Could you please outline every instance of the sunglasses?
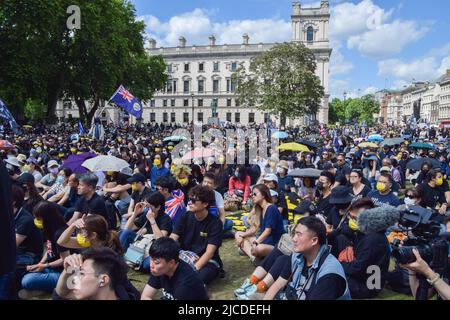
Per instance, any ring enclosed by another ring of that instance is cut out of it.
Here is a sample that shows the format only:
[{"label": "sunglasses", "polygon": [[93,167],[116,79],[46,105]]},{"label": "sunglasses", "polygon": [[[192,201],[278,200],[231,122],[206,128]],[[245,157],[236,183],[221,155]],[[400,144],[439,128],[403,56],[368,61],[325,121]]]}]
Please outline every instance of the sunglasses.
[{"label": "sunglasses", "polygon": [[200,201],[200,199],[195,197],[190,197],[189,200],[191,203],[196,203],[194,202]]}]

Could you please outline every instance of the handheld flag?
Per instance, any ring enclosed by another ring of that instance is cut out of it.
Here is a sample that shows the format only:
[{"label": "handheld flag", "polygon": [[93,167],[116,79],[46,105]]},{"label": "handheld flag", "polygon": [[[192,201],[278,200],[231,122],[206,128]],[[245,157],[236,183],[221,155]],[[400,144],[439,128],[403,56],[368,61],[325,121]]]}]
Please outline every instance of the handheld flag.
[{"label": "handheld flag", "polygon": [[10,125],[14,133],[20,132],[19,131],[19,126],[10,112],[7,107],[1,99],[0,100],[0,118],[2,118],[6,120]]},{"label": "handheld flag", "polygon": [[79,134],[81,135],[85,135],[86,133],[85,128],[84,130],[83,126],[81,122],[81,119],[79,119],[78,122]]},{"label": "handheld flag", "polygon": [[125,111],[139,119],[143,118],[142,117],[142,106],[139,100],[130,93],[127,89],[120,85],[120,86],[111,98],[110,100],[116,104],[124,109]]}]

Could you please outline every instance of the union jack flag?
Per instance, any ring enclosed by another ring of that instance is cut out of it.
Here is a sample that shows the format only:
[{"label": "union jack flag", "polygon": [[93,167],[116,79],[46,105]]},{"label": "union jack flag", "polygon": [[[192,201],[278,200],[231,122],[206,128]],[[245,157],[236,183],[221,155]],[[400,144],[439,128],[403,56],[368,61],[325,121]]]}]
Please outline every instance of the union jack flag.
[{"label": "union jack flag", "polygon": [[132,95],[130,91],[125,88],[124,86],[120,85],[110,100],[120,107],[124,109],[128,113],[133,115],[140,120],[142,117],[142,106],[140,102],[136,97]]},{"label": "union jack flag", "polygon": [[122,95],[122,98],[128,100],[128,102],[131,102],[134,98],[134,96],[126,89],[122,86],[119,87],[119,91],[118,93]]},{"label": "union jack flag", "polygon": [[172,191],[172,195],[165,203],[165,210],[166,214],[168,214],[172,220],[172,223],[175,224],[176,220],[184,213],[186,212],[186,207],[184,203],[184,198],[185,196],[183,192],[179,189]]}]

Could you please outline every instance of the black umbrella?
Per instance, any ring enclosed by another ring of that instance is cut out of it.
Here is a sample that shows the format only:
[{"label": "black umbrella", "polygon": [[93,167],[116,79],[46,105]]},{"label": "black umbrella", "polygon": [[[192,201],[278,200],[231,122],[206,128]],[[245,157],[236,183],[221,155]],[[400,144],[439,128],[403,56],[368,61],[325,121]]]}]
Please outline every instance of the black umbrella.
[{"label": "black umbrella", "polygon": [[434,169],[441,168],[441,164],[438,160],[429,158],[417,158],[419,159],[415,159],[408,162],[406,168],[409,169],[417,171],[421,170],[422,165],[425,163],[427,163],[431,165],[433,170]]},{"label": "black umbrella", "polygon": [[307,168],[303,169],[296,169],[290,172],[288,175],[289,176],[301,178],[319,178],[322,171],[317,169],[311,168]]},{"label": "black umbrella", "polygon": [[308,140],[304,139],[301,139],[297,140],[297,143],[304,145],[312,149],[317,149],[317,145],[314,143]]},{"label": "black umbrella", "polygon": [[389,138],[383,141],[380,145],[383,146],[387,145],[388,146],[393,146],[402,144],[405,140],[405,139],[399,137],[397,138]]}]

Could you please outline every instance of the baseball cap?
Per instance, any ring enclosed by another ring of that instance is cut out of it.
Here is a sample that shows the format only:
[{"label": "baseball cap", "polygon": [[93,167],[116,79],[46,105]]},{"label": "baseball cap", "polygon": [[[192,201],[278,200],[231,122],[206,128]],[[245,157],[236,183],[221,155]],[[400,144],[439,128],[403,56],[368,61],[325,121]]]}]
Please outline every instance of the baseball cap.
[{"label": "baseball cap", "polygon": [[20,184],[27,183],[35,183],[35,179],[33,175],[29,173],[22,173],[17,179],[16,181]]},{"label": "baseball cap", "polygon": [[263,179],[265,181],[274,181],[278,183],[278,177],[274,174],[266,174]]},{"label": "baseball cap", "polygon": [[59,166],[58,162],[54,160],[50,160],[47,165],[47,168],[56,167],[54,166],[58,167],[59,167]]},{"label": "baseball cap", "polygon": [[141,173],[135,173],[132,177],[128,178],[127,181],[129,183],[134,183],[138,182],[145,183],[146,181],[146,177]]}]

